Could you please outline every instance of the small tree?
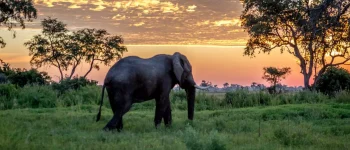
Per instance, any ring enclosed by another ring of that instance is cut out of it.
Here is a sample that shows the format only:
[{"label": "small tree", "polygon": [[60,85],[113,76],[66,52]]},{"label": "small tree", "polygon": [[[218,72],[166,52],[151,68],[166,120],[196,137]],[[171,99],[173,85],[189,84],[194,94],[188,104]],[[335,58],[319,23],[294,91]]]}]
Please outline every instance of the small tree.
[{"label": "small tree", "polygon": [[66,28],[66,24],[57,20],[58,19],[53,19],[49,17],[44,19],[41,23],[42,27],[43,27],[42,34],[36,35],[30,40],[23,44],[28,47],[29,51],[29,55],[32,56],[30,63],[32,66],[41,67],[45,65],[49,65],[52,66],[57,67],[60,73],[60,80],[64,79],[63,71],[67,70],[69,65],[69,59],[65,50],[67,35],[68,30]]},{"label": "small tree", "polygon": [[223,84],[224,89],[225,88],[228,88],[229,86],[229,82],[228,84],[227,82]]},{"label": "small tree", "polygon": [[331,67],[327,69],[324,74],[320,76],[320,78],[315,85],[316,90],[317,90],[325,94],[332,96],[337,92],[343,90],[350,90],[350,73],[346,69],[338,67]]},{"label": "small tree", "polygon": [[[30,0],[1,0],[0,3],[0,27],[3,26],[7,27],[11,32],[12,28],[18,25],[24,29],[25,27],[25,21],[32,21],[32,19],[37,17],[37,12],[33,5],[32,1]],[[1,48],[5,47],[6,43],[4,41],[2,37],[0,37],[0,48]],[[14,38],[16,34],[15,32],[14,32],[13,33]]]},{"label": "small tree", "polygon": [[291,69],[288,67],[283,68],[269,67],[263,67],[264,73],[262,78],[266,80],[272,84],[273,93],[276,93],[276,85],[283,79],[285,79],[286,75],[287,75],[291,73]]},{"label": "small tree", "polygon": [[124,42],[122,37],[117,35],[111,36],[105,29],[85,29],[79,30],[70,34],[66,28],[66,24],[56,19],[47,18],[42,21],[43,30],[41,34],[37,35],[23,45],[28,46],[28,48],[32,57],[30,64],[39,67],[46,65],[57,67],[60,73],[60,80],[64,79],[63,73],[71,68],[68,79],[71,79],[75,73],[77,67],[84,61],[90,64],[89,70],[84,74],[84,78],[90,73],[93,68],[100,69],[99,64],[102,63],[108,65],[112,62],[121,58],[123,53],[127,51],[127,47],[120,45]]}]

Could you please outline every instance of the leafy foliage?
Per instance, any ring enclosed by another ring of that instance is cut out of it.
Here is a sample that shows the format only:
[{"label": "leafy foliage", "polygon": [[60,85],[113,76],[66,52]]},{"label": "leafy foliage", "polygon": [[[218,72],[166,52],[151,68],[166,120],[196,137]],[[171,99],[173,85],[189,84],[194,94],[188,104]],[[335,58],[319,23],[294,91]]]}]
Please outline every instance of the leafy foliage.
[{"label": "leafy foliage", "polygon": [[350,90],[350,74],[346,69],[338,67],[331,67],[327,69],[323,75],[321,75],[319,79],[315,85],[316,90],[317,90],[325,94],[334,96],[335,92],[338,92],[344,90]]},{"label": "leafy foliage", "polygon": [[[12,28],[18,25],[22,27],[24,30],[25,26],[25,21],[33,21],[31,20],[37,17],[37,10],[35,9],[31,0],[3,0],[1,1],[0,2],[0,27],[4,26],[8,28],[8,30],[12,30]],[[4,41],[2,37],[0,37],[0,48],[1,48],[5,47],[6,43]],[[15,31],[13,35],[15,38]]]},{"label": "leafy foliage", "polygon": [[314,71],[318,71],[315,75],[315,81],[329,67],[347,63],[350,59],[350,55],[349,51],[350,45],[350,12],[349,14],[350,1],[340,0],[290,0],[240,0],[243,2],[244,10],[241,16],[242,21],[242,25],[248,32],[250,38],[247,43],[244,54],[250,56],[254,56],[256,52],[270,53],[274,49],[280,48],[281,52],[286,51],[296,57],[301,68],[301,72],[304,76],[304,85],[307,89],[310,86],[309,81]]}]

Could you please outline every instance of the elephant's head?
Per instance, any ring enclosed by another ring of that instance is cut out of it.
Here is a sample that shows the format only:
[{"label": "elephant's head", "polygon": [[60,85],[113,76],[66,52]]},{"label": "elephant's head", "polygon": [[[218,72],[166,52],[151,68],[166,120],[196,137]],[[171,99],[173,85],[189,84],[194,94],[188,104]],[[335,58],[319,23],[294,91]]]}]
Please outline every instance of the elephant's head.
[{"label": "elephant's head", "polygon": [[196,84],[193,77],[192,72],[192,67],[188,60],[186,56],[183,55],[178,52],[175,52],[173,55],[173,71],[177,80],[177,82],[182,89],[185,89],[187,97],[188,109],[188,119],[193,120],[194,111],[195,97],[196,92],[196,88],[201,89],[206,89],[205,87],[201,87],[197,85]]}]

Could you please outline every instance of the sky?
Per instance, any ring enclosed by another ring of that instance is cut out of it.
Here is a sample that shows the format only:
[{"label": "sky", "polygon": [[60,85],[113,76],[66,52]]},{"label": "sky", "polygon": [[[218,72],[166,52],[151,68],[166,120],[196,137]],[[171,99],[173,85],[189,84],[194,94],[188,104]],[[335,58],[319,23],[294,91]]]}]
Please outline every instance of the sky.
[{"label": "sky", "polygon": [[[260,54],[255,58],[251,58],[247,56],[243,56],[244,47],[248,38],[247,34],[240,25],[239,17],[242,10],[242,4],[237,0],[128,0],[107,1],[99,0],[33,0],[35,6],[38,11],[38,18],[31,22],[26,23],[26,29],[15,29],[16,33],[16,38],[12,38],[12,32],[0,26],[0,36],[3,37],[7,44],[5,48],[0,49],[0,58],[9,63],[14,67],[30,68],[30,62],[29,50],[22,44],[41,32],[40,21],[47,17],[56,18],[66,24],[68,29],[72,31],[84,28],[106,29],[110,33],[114,35],[121,35],[124,39],[128,52],[124,53],[124,57],[132,55],[147,58],[157,54],[172,54],[177,51],[187,56],[192,65],[194,77],[198,84],[203,80],[210,81],[220,87],[226,82],[233,84],[249,85],[253,82],[261,83],[268,85],[262,78],[263,71],[263,67],[269,66],[280,67],[292,67],[292,73],[281,83],[293,86],[303,85],[302,75],[294,57],[289,54],[280,54],[279,50],[273,51],[270,55],[264,54]],[[99,71],[93,70],[87,78],[97,80],[101,84],[110,66],[102,66]],[[58,69],[47,66],[38,69],[48,72],[53,80],[58,80]],[[82,64],[78,69],[77,74],[83,75],[88,68],[88,64]]]}]

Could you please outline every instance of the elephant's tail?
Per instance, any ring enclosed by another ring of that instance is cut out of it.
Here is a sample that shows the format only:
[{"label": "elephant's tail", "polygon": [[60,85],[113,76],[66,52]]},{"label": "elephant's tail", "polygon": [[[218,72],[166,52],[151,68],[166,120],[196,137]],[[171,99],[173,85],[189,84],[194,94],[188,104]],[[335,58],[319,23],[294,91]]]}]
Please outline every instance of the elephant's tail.
[{"label": "elephant's tail", "polygon": [[99,113],[98,111],[96,122],[98,122],[100,120],[101,114],[101,108],[103,104],[103,100],[104,96],[105,85],[103,85],[102,91],[102,95],[100,103]]}]

